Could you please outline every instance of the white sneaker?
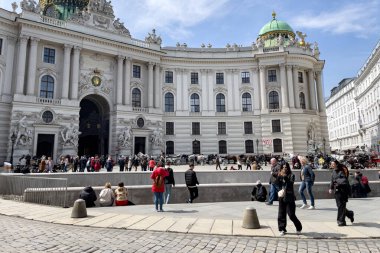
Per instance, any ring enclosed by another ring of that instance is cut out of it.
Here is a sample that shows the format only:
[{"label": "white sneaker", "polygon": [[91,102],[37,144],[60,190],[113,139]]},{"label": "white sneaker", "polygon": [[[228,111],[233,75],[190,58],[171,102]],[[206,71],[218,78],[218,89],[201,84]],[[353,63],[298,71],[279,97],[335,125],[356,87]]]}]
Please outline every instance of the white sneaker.
[{"label": "white sneaker", "polygon": [[310,210],[314,210],[315,208],[315,206],[310,206],[310,207],[306,209]]},{"label": "white sneaker", "polygon": [[285,232],[284,231],[280,231],[279,236],[284,236],[285,234]]},{"label": "white sneaker", "polygon": [[304,204],[299,208],[304,209],[308,207],[306,206],[308,205]]},{"label": "white sneaker", "polygon": [[301,235],[302,230],[301,232],[301,230],[297,231],[296,232],[297,235]]}]

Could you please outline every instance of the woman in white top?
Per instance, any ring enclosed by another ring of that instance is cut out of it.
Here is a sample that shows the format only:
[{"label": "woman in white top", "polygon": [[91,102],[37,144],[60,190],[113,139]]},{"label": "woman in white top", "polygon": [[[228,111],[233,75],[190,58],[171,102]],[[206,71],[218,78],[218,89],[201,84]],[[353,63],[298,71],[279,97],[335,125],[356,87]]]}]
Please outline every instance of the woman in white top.
[{"label": "woman in white top", "polygon": [[115,198],[115,195],[111,188],[111,183],[107,182],[105,185],[105,188],[101,191],[99,195],[100,199],[99,200],[100,206],[104,207],[107,206],[112,206]]}]

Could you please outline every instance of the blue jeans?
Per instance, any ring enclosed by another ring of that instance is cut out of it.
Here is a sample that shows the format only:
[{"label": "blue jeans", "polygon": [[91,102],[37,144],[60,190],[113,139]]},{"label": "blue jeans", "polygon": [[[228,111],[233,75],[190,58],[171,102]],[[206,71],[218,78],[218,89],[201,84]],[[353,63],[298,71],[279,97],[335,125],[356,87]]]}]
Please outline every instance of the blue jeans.
[{"label": "blue jeans", "polygon": [[164,193],[165,200],[165,204],[168,204],[170,199],[172,188],[172,184],[165,184],[165,195]]},{"label": "blue jeans", "polygon": [[271,183],[270,186],[269,198],[268,203],[273,204],[273,201],[277,200],[278,198],[277,194],[279,190],[279,186],[275,184]]},{"label": "blue jeans", "polygon": [[[155,202],[155,206],[156,210],[164,210],[162,209],[163,203],[163,192],[154,192]],[[158,209],[158,204],[160,204],[160,209]]]},{"label": "blue jeans", "polygon": [[306,198],[304,194],[304,190],[306,189],[310,198],[311,206],[314,206],[314,197],[312,191],[313,182],[306,181],[302,181],[300,186],[299,188],[299,192],[304,204],[306,205],[307,203]]}]

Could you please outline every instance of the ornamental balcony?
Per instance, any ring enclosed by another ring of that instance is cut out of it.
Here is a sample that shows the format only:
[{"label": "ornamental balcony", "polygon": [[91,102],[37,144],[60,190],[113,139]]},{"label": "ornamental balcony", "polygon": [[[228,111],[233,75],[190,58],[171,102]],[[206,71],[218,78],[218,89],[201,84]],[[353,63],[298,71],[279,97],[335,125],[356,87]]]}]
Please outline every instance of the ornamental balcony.
[{"label": "ornamental balcony", "polygon": [[137,107],[133,107],[132,110],[133,112],[148,113],[149,113],[149,108]]},{"label": "ornamental balcony", "polygon": [[56,99],[46,98],[37,97],[36,99],[36,103],[43,104],[58,105],[60,105],[61,104],[61,100],[60,99]]}]

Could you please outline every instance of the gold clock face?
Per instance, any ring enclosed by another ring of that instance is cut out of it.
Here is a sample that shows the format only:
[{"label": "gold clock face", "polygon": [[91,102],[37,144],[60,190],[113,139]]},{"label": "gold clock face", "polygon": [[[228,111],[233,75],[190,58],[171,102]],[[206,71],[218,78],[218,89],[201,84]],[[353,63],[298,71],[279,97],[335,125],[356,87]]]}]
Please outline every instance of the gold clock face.
[{"label": "gold clock face", "polygon": [[102,80],[101,79],[99,76],[93,76],[91,80],[91,81],[94,86],[99,86],[100,85]]}]

